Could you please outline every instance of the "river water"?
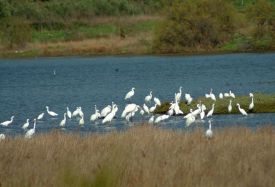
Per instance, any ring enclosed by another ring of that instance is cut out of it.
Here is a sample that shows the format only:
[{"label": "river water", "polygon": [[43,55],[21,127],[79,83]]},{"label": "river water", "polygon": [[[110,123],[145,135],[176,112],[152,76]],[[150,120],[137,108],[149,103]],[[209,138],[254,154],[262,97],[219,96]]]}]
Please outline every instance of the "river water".
[{"label": "river water", "polygon": [[[72,132],[76,131],[87,132],[102,132],[127,129],[142,121],[148,121],[149,116],[141,116],[136,114],[131,124],[120,118],[120,116],[125,106],[124,96],[132,87],[136,88],[135,95],[131,101],[140,105],[144,104],[144,97],[152,90],[154,95],[162,101],[169,101],[173,99],[174,93],[178,91],[179,86],[183,86],[183,93],[188,92],[195,98],[203,95],[213,88],[215,94],[231,90],[237,95],[247,95],[251,92],[275,93],[275,53],[257,54],[235,54],[200,56],[161,56],[115,57],[111,56],[105,57],[88,57],[37,58],[27,59],[0,59],[0,122],[7,121],[12,115],[16,116],[13,123],[7,127],[0,126],[0,133],[15,135],[25,133],[21,128],[27,118],[33,119],[41,113],[46,111],[44,106],[49,105],[51,110],[59,114],[58,118],[53,119],[46,115],[43,121],[38,123],[36,133],[47,132],[53,129],[59,129],[59,125],[67,106],[73,111],[77,106],[81,106],[85,115],[85,126],[80,128],[76,119],[68,120],[64,131]],[[250,114],[247,118],[240,115],[225,115],[213,116],[213,128],[221,128],[233,126],[247,126],[252,128],[275,123],[275,114]],[[95,104],[101,109],[113,101],[118,105],[119,110],[116,117],[111,124],[103,125],[99,120],[96,124],[89,121],[90,116],[94,111]],[[182,117],[172,117],[156,126],[169,129],[186,130],[185,123]],[[194,126],[207,126],[207,121],[203,122],[198,121]]]}]

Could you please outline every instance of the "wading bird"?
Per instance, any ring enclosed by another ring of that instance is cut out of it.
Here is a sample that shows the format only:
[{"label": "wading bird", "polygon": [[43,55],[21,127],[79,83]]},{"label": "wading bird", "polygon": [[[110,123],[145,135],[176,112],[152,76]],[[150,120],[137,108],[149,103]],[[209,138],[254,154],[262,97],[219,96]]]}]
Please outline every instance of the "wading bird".
[{"label": "wading bird", "polygon": [[205,134],[207,138],[212,138],[213,137],[213,133],[211,127],[211,120],[209,120],[208,123],[209,123],[209,127],[206,132]]},{"label": "wading bird", "polygon": [[49,107],[47,106],[46,105],[47,112],[50,116],[54,117],[58,116],[58,114],[52,111],[49,111]]},{"label": "wading bird", "polygon": [[13,121],[14,117],[13,115],[10,120],[6,121],[1,123],[1,125],[6,126],[10,125]]},{"label": "wading bird", "polygon": [[242,115],[247,116],[247,114],[245,110],[241,108],[239,103],[237,103],[237,108],[238,106],[239,111]]},{"label": "wading bird", "polygon": [[124,99],[127,100],[134,96],[135,92],[135,88],[134,87],[130,90],[132,91],[129,91],[126,95]]},{"label": "wading bird", "polygon": [[36,119],[34,119],[34,123],[33,128],[27,131],[25,135],[25,138],[32,138],[32,137],[35,133],[36,123]]}]

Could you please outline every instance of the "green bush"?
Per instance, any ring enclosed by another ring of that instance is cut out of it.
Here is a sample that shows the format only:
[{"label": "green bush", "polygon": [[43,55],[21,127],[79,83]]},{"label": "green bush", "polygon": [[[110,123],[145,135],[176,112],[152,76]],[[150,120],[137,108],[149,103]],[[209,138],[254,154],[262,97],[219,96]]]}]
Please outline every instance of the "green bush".
[{"label": "green bush", "polygon": [[178,52],[191,49],[207,49],[215,47],[230,40],[236,29],[238,22],[235,16],[237,15],[236,11],[230,2],[221,0],[186,0],[184,1],[176,1],[168,11],[166,18],[156,31],[156,36],[154,40],[154,50],[161,52]]}]

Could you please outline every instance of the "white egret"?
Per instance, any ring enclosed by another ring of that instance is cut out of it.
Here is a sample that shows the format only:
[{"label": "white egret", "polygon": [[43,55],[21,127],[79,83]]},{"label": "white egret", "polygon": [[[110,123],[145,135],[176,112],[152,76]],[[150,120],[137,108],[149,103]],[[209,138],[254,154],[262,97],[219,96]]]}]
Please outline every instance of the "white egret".
[{"label": "white egret", "polygon": [[152,97],[152,91],[150,91],[150,94],[145,97],[145,102],[147,102],[147,103],[151,101]]},{"label": "white egret", "polygon": [[32,138],[32,137],[35,133],[36,123],[36,119],[34,119],[34,123],[33,128],[28,130],[25,135],[25,138]]},{"label": "white egret", "polygon": [[237,103],[237,108],[238,106],[239,111],[242,115],[247,116],[247,114],[245,110],[241,108],[239,103]]},{"label": "white egret", "polygon": [[106,117],[111,111],[112,110],[112,106],[110,105],[107,106],[101,110],[100,116],[102,117]]},{"label": "white egret", "polygon": [[213,102],[212,107],[212,109],[207,113],[207,117],[209,117],[213,115],[214,111],[215,104]]},{"label": "white egret", "polygon": [[43,113],[39,114],[37,118],[37,120],[39,120],[43,119],[44,115],[44,111]]},{"label": "white egret", "polygon": [[193,100],[193,99],[190,94],[186,93],[185,96],[185,100],[186,98],[187,105],[190,105]]},{"label": "white egret", "polygon": [[64,117],[62,121],[60,122],[60,126],[63,127],[65,126],[66,122],[66,117],[67,113],[64,113]]},{"label": "white egret", "polygon": [[117,110],[117,106],[115,105],[113,105],[112,110],[102,121],[102,124],[109,122],[113,121],[112,120],[115,116]]},{"label": "white egret", "polygon": [[251,93],[249,94],[251,98],[251,102],[249,106],[249,110],[253,110],[254,106],[254,95]]},{"label": "white egret", "polygon": [[144,111],[143,109],[140,109],[140,114],[143,116],[145,112]]},{"label": "white egret", "polygon": [[155,119],[155,123],[159,123],[159,122],[169,118],[171,116],[169,115],[164,115],[166,114],[159,116]]},{"label": "white egret", "polygon": [[82,107],[79,107],[79,112],[78,113],[81,118],[85,115],[84,114],[82,110]]},{"label": "white egret", "polygon": [[230,100],[228,107],[228,112],[231,113],[232,109],[232,100]]},{"label": "white egret", "polygon": [[233,98],[235,98],[235,95],[232,91],[231,93],[231,89],[229,92],[229,96]]},{"label": "white egret", "polygon": [[192,114],[194,117],[198,117],[196,116],[199,115],[201,112],[201,108],[200,104],[197,104],[197,109],[192,112]]},{"label": "white egret", "polygon": [[191,124],[195,122],[195,115],[194,117],[192,113],[190,113],[190,114],[186,119],[186,125],[187,127],[191,125]]},{"label": "white egret", "polygon": [[190,111],[186,116],[185,114],[184,119],[186,119],[192,115],[193,111],[191,108]]},{"label": "white egret", "polygon": [[135,92],[135,88],[134,87],[130,90],[132,91],[129,91],[126,95],[124,99],[126,100],[132,98],[130,97],[134,96]]},{"label": "white egret", "polygon": [[219,98],[222,99],[223,99],[224,95],[223,97],[223,93],[219,93]]},{"label": "white egret", "polygon": [[79,121],[79,125],[82,126],[84,125],[85,121],[84,120],[84,116],[81,116],[80,120]]},{"label": "white egret", "polygon": [[52,111],[50,111],[48,106],[46,106],[47,112],[50,116],[54,117],[58,116],[58,114]]},{"label": "white egret", "polygon": [[150,123],[148,124],[153,124],[154,122],[154,116],[151,116],[148,122]]},{"label": "white egret", "polygon": [[73,110],[72,117],[77,117],[75,116],[79,115],[79,108],[78,106],[74,112]]},{"label": "white egret", "polygon": [[23,124],[22,129],[26,130],[24,129],[28,128],[29,124],[29,119],[27,119],[26,123]]},{"label": "white egret", "polygon": [[149,109],[145,103],[144,102],[143,108],[146,113],[150,114],[150,113]]},{"label": "white egret", "polygon": [[179,92],[175,94],[175,101],[180,102],[182,93],[182,86],[180,86],[179,91]]},{"label": "white egret", "polygon": [[71,110],[70,112],[69,107],[67,107],[67,115],[70,120],[72,116]]},{"label": "white egret", "polygon": [[202,106],[201,109],[200,116],[201,120],[203,120],[205,116],[205,110]]},{"label": "white egret", "polygon": [[181,111],[178,103],[177,101],[176,101],[173,106],[174,106],[173,109],[176,115],[182,115],[183,114],[182,109]]},{"label": "white egret", "polygon": [[212,100],[216,101],[216,98],[214,94],[213,93],[213,89],[211,87],[210,93],[206,96],[209,96],[206,98],[211,98]]},{"label": "white egret", "polygon": [[128,104],[126,105],[124,110],[123,111],[121,116],[122,118],[126,117],[127,114],[132,112],[135,111],[138,105],[137,105],[133,103],[132,104]]},{"label": "white egret", "polygon": [[14,117],[13,115],[10,120],[6,121],[1,123],[1,125],[6,126],[10,125],[13,121]]},{"label": "white egret", "polygon": [[154,112],[157,106],[157,104],[153,105],[155,106],[150,107],[149,112],[152,113]]},{"label": "white egret", "polygon": [[160,100],[156,97],[154,97],[154,101],[156,105],[161,106],[161,104]]},{"label": "white egret", "polygon": [[209,122],[209,127],[206,131],[205,136],[208,138],[212,138],[213,137],[213,133],[211,127],[211,120],[207,121]]},{"label": "white egret", "polygon": [[228,94],[230,93],[224,93],[224,97],[226,97],[226,98],[231,96]]},{"label": "white egret", "polygon": [[0,136],[0,141],[3,140],[5,140],[6,137],[5,134],[1,133]]},{"label": "white egret", "polygon": [[91,115],[90,120],[90,121],[94,121],[98,119],[99,117],[100,119],[100,115],[99,110],[98,111],[96,104],[95,107],[95,113]]}]

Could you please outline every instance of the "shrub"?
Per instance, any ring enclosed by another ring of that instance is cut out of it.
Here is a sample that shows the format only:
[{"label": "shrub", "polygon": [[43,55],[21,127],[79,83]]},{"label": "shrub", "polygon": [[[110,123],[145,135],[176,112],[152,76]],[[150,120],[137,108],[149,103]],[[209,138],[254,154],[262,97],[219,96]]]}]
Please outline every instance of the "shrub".
[{"label": "shrub", "polygon": [[168,11],[166,18],[157,30],[156,35],[154,42],[154,49],[158,51],[165,52],[173,52],[197,48],[202,48],[206,49],[214,47],[219,45],[231,39],[231,37],[236,29],[236,26],[238,22],[236,18],[235,20],[236,11],[231,3],[227,1],[219,0],[186,0],[184,1],[176,1]]},{"label": "shrub", "polygon": [[25,19],[17,17],[9,17],[5,18],[2,18],[0,22],[1,22],[0,29],[1,35],[1,42],[5,45],[10,48],[19,47],[24,47],[28,41],[29,42],[31,39],[31,28],[29,24]]}]

